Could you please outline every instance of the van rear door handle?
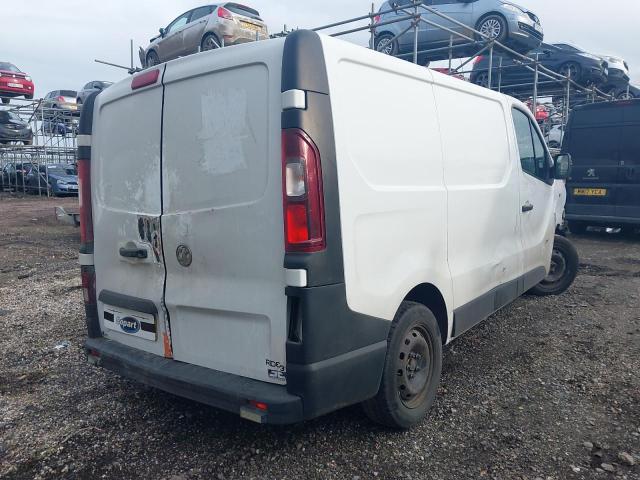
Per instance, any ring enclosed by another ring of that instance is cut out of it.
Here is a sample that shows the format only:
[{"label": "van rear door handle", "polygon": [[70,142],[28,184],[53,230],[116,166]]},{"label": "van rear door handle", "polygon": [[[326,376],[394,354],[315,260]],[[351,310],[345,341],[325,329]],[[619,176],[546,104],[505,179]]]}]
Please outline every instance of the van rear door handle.
[{"label": "van rear door handle", "polygon": [[136,259],[145,259],[148,257],[148,253],[146,249],[132,248],[126,248],[122,247],[119,251],[120,256],[125,258]]},{"label": "van rear door handle", "polygon": [[532,211],[534,209],[534,205],[530,204],[532,203],[527,202],[526,204],[522,206],[522,212],[525,213]]}]

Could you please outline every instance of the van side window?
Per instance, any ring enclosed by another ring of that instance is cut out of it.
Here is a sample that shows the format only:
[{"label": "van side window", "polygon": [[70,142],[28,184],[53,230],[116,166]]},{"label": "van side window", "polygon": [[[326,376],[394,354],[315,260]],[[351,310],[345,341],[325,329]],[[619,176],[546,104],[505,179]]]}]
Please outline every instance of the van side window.
[{"label": "van side window", "polygon": [[545,182],[549,180],[550,166],[550,161],[541,139],[535,127],[529,117],[524,113],[517,109],[513,109],[513,116],[514,124],[518,145],[519,154],[523,171]]}]

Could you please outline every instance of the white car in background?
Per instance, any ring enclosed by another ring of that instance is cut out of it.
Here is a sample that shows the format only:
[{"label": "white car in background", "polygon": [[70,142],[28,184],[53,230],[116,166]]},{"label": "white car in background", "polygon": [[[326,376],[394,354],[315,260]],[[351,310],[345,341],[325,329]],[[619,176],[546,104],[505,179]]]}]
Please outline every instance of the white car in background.
[{"label": "white car in background", "polygon": [[545,137],[548,146],[552,149],[556,148],[560,148],[562,143],[563,135],[562,125],[558,124],[557,125],[553,125]]}]

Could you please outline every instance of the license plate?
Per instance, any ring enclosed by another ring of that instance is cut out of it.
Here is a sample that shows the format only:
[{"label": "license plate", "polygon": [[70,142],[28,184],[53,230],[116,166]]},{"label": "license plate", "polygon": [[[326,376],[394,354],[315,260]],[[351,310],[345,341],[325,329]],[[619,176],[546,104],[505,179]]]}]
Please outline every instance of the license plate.
[{"label": "license plate", "polygon": [[242,21],[240,22],[243,28],[251,30],[256,32],[260,32],[262,31],[262,27],[261,26],[250,23],[248,22]]},{"label": "license plate", "polygon": [[575,188],[573,191],[574,196],[586,196],[605,197],[607,194],[607,189],[589,188]]},{"label": "license plate", "polygon": [[105,306],[103,315],[104,325],[107,329],[127,335],[141,338],[152,341],[157,340],[157,325],[155,317],[153,315],[120,308]]},{"label": "license plate", "polygon": [[76,190],[78,187],[75,185],[70,185],[68,188],[72,190]]},{"label": "license plate", "polygon": [[10,87],[17,88],[23,88],[23,85],[18,83],[8,83],[9,88]]},{"label": "license plate", "polygon": [[541,25],[537,23],[534,23],[534,29],[538,32],[542,33],[543,30]]}]

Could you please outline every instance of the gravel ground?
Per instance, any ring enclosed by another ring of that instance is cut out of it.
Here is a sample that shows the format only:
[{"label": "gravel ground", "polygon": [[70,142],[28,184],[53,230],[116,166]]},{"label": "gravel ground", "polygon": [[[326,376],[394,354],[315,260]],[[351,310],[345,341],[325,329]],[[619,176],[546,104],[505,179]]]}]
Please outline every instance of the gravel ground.
[{"label": "gravel ground", "polygon": [[427,479],[640,479],[640,238],[593,232],[573,239],[581,253],[581,270],[575,285],[562,297],[544,298],[524,297],[495,315],[446,349],[440,395],[427,421],[410,432],[392,432],[371,424],[357,406],[293,427],[256,426],[230,414],[145,387],[87,365],[81,347],[84,337],[83,310],[76,257],[77,229],[55,223],[52,206],[67,202],[0,197],[0,432],[0,479],[122,479],[147,478],[173,480],[254,478],[259,479],[337,478],[354,479],[422,478]]}]

